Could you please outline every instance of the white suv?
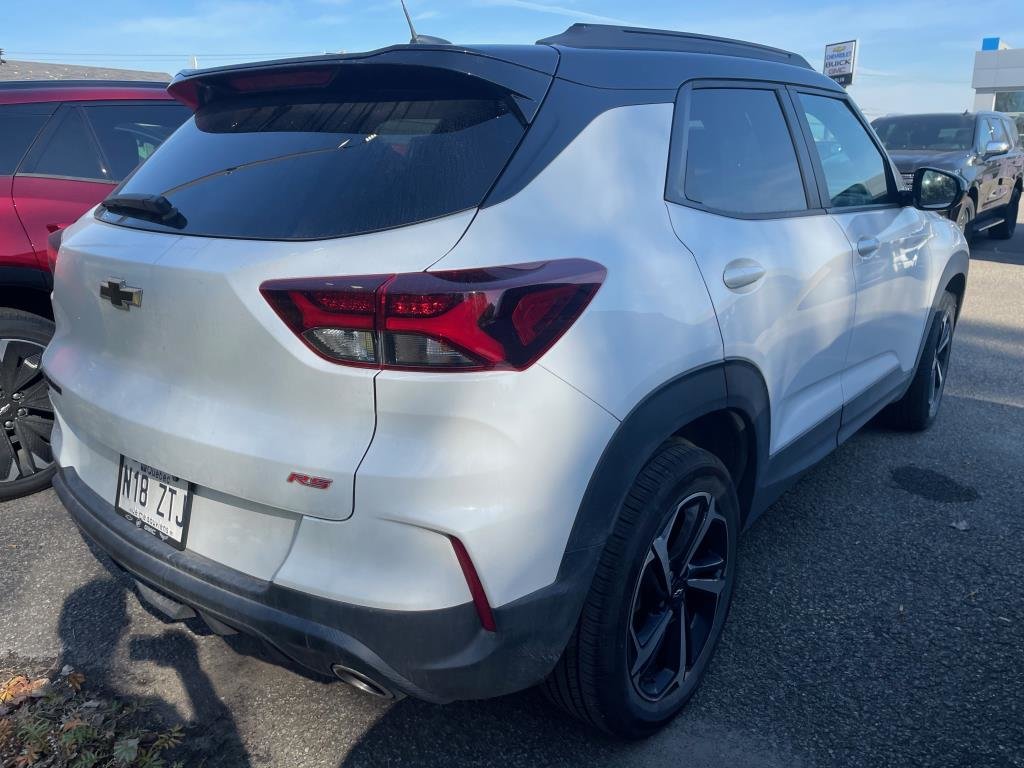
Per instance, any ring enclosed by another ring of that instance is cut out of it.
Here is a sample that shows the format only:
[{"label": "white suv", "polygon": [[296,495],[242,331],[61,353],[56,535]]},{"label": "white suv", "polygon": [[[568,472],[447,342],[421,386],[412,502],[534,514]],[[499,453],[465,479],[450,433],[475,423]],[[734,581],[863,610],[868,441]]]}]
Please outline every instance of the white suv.
[{"label": "white suv", "polygon": [[735,582],[737,536],[797,477],[888,405],[896,425],[927,427],[938,409],[968,269],[968,249],[958,229],[940,215],[961,193],[955,177],[923,168],[908,191],[847,94],[791,53],[745,43],[674,33],[578,25],[532,46],[403,45],[379,51],[183,73],[169,89],[196,114],[102,205],[66,232],[55,270],[56,333],[43,361],[53,392],[57,492],[85,534],[137,579],[141,596],[175,618],[201,615],[214,630],[261,636],[295,661],[380,695],[410,695],[436,702],[503,695],[541,682],[564,708],[599,727],[630,738],[647,734],[676,714],[699,685],[723,628]]}]

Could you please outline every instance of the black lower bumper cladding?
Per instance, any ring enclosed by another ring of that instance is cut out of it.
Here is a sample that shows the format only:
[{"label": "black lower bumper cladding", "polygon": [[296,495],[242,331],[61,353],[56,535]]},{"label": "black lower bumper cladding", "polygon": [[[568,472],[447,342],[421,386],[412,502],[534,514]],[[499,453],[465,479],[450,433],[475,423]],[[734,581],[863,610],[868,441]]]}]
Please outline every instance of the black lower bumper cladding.
[{"label": "black lower bumper cladding", "polygon": [[447,609],[415,612],[383,610],[337,602],[282,587],[234,570],[192,552],[174,550],[115,513],[113,505],[88,488],[72,468],[60,469],[53,481],[56,492],[84,535],[130,574],[159,593],[207,618],[270,643],[292,660],[316,672],[330,676],[335,665],[357,671],[391,692],[440,703],[454,700],[488,698],[521,690],[541,681],[554,666],[576,622],[591,570],[592,552],[579,552],[578,568],[572,567],[576,558],[567,554],[559,578],[552,585],[495,610],[496,632],[484,631],[472,602]]}]

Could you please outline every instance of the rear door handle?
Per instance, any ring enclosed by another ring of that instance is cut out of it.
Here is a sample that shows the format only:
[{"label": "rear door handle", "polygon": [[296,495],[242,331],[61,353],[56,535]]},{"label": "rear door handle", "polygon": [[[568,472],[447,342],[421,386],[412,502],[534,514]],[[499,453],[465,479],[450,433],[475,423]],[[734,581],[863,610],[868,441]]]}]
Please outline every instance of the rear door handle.
[{"label": "rear door handle", "polygon": [[880,249],[880,243],[878,239],[873,237],[865,237],[858,240],[857,245],[857,252],[863,259],[871,256]]},{"label": "rear door handle", "polygon": [[735,290],[751,285],[765,276],[765,268],[755,261],[748,259],[738,259],[728,264],[723,273],[723,281],[728,288]]}]

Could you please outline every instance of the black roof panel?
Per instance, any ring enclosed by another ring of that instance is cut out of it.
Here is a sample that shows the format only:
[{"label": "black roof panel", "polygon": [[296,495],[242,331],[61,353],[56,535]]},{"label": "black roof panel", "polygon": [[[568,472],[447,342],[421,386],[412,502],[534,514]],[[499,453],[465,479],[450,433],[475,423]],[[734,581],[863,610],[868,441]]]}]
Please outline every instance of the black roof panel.
[{"label": "black roof panel", "polygon": [[811,69],[807,61],[797,54],[767,46],[724,38],[675,31],[593,24],[578,23],[571,26],[563,33],[537,41],[538,44],[576,48],[659,51],[669,51],[691,53],[707,53],[757,59],[793,65]]}]

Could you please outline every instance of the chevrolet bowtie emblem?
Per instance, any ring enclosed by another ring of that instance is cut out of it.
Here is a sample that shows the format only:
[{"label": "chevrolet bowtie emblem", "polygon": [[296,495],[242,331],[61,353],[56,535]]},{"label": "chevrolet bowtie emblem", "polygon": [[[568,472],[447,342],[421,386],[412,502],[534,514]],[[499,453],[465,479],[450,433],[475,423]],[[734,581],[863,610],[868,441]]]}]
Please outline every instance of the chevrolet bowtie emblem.
[{"label": "chevrolet bowtie emblem", "polygon": [[128,287],[124,280],[119,280],[115,278],[109,278],[101,283],[99,293],[101,298],[109,301],[114,307],[128,311],[132,306],[141,307],[143,289],[134,287]]}]

